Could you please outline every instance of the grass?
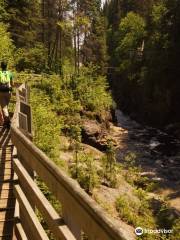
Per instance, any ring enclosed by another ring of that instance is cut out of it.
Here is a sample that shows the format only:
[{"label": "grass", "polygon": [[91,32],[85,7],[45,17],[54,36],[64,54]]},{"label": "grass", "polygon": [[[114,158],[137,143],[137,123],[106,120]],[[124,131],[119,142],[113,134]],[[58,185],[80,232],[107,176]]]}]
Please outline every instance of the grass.
[{"label": "grass", "polygon": [[138,192],[137,196],[140,195],[142,196],[139,198],[134,198],[127,195],[124,195],[117,198],[116,203],[116,208],[121,218],[127,222],[129,224],[133,225],[134,227],[139,226],[145,227],[149,226],[150,227],[154,227],[155,225],[154,219],[152,214],[150,210],[150,207],[148,201],[142,193],[138,193],[141,192],[138,189]]}]

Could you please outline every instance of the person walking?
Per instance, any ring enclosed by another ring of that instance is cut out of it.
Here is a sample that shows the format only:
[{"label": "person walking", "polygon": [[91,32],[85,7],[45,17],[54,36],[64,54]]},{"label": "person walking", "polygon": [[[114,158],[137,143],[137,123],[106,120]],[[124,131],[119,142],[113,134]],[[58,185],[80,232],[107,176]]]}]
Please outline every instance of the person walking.
[{"label": "person walking", "polygon": [[1,61],[1,68],[2,70],[0,72],[0,105],[1,107],[4,120],[4,124],[6,127],[10,127],[10,119],[9,114],[8,107],[10,100],[11,96],[12,86],[13,77],[11,72],[7,70],[7,63],[3,61],[2,63]]}]

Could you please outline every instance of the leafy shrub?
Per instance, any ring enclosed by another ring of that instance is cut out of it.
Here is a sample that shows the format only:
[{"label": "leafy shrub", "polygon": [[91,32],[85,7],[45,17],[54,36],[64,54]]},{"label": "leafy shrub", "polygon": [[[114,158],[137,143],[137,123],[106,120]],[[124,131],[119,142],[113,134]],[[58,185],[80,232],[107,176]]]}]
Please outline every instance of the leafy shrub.
[{"label": "leafy shrub", "polygon": [[172,236],[170,238],[171,240],[175,240],[180,239],[180,218],[176,220],[175,220],[172,228],[173,232]]},{"label": "leafy shrub", "polygon": [[1,22],[6,19],[7,19],[8,15],[6,11],[5,10],[6,4],[5,0],[0,0],[0,20]]},{"label": "leafy shrub", "polygon": [[52,106],[49,99],[47,95],[46,95],[41,91],[37,90],[39,89],[32,88],[31,91],[31,102],[33,114],[33,122],[34,130],[35,134],[34,139],[35,144],[51,158],[58,164],[62,165],[62,163],[59,159],[59,136],[62,124],[61,121],[52,110]]},{"label": "leafy shrub", "polygon": [[116,187],[117,183],[117,172],[118,166],[116,162],[115,150],[113,144],[114,143],[110,140],[109,140],[107,145],[106,156],[105,155],[102,159],[103,171],[104,183],[111,187]]},{"label": "leafy shrub", "polygon": [[0,22],[0,60],[4,60],[9,62],[7,63],[11,64],[9,65],[13,64],[13,55],[15,48],[10,37],[10,35],[7,30],[7,26]]},{"label": "leafy shrub", "polygon": [[99,183],[99,178],[97,172],[97,168],[95,164],[94,163],[94,157],[90,154],[85,154],[79,153],[77,157],[76,155],[76,161],[75,163],[70,170],[72,175],[72,177],[76,178],[79,183],[84,190],[91,194],[93,190],[93,188],[97,187]]},{"label": "leafy shrub", "polygon": [[74,76],[73,74],[65,75],[61,78],[55,75],[44,77],[40,83],[35,86],[46,92],[54,106],[54,110],[61,114],[65,115],[72,114],[80,113],[82,110],[86,110],[98,113],[99,114],[104,111],[109,110],[112,106],[112,99],[111,94],[107,91],[108,87],[105,77],[97,76],[91,69],[87,68],[83,68],[78,76]]},{"label": "leafy shrub", "polygon": [[133,185],[133,186],[142,181],[142,177],[140,175],[140,168],[135,166],[136,161],[137,157],[137,155],[133,152],[129,152],[124,158],[123,167],[124,165],[125,171],[124,176],[126,181],[132,185]]},{"label": "leafy shrub", "polygon": [[93,74],[92,70],[88,68],[83,68],[81,73],[76,79],[76,86],[75,93],[76,99],[80,100],[81,103],[84,109],[87,110],[96,112],[100,112],[104,110],[109,110],[112,105],[112,98],[110,94],[107,90],[108,89],[108,85],[105,77],[101,76],[97,76]]},{"label": "leafy shrub", "polygon": [[124,165],[128,167],[134,167],[137,157],[136,153],[132,152],[129,152],[125,155],[124,160]]},{"label": "leafy shrub", "polygon": [[118,49],[117,47],[117,51],[126,52],[129,50],[136,49],[139,47],[142,42],[142,41],[146,34],[145,31],[145,22],[143,18],[139,15],[133,12],[129,12],[125,18],[123,18],[120,24],[119,29],[119,35],[120,39]]},{"label": "leafy shrub", "polygon": [[37,73],[46,72],[47,68],[46,66],[47,56],[47,52],[45,48],[42,44],[36,44],[36,46],[29,49],[23,48],[18,49],[18,50],[16,53],[16,69],[19,71],[31,71]]},{"label": "leafy shrub", "polygon": [[60,203],[49,190],[49,189],[43,181],[42,183],[42,180],[38,178],[39,179],[36,179],[38,187],[39,187],[44,195],[48,200],[57,212],[61,215],[62,215],[62,207]]},{"label": "leafy shrub", "polygon": [[116,203],[116,208],[119,213],[120,217],[128,223],[133,225],[135,227],[139,226],[147,228],[154,229],[155,224],[152,213],[150,210],[150,207],[148,201],[145,196],[143,191],[139,192],[138,190],[137,194],[140,198],[134,200],[134,199],[126,194],[117,198]]},{"label": "leafy shrub", "polygon": [[158,223],[160,227],[164,227],[168,229],[171,229],[173,226],[177,218],[177,216],[176,218],[173,211],[167,202],[163,202],[162,201],[161,206],[157,215]]}]

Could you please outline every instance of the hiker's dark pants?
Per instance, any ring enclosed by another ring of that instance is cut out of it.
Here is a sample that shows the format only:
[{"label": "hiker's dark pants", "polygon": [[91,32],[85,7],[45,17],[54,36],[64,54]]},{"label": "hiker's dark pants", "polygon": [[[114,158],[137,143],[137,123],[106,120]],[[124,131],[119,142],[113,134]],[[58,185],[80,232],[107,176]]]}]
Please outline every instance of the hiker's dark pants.
[{"label": "hiker's dark pants", "polygon": [[9,118],[8,106],[10,101],[11,95],[11,93],[7,92],[0,92],[0,105],[2,109],[3,115],[5,118]]}]

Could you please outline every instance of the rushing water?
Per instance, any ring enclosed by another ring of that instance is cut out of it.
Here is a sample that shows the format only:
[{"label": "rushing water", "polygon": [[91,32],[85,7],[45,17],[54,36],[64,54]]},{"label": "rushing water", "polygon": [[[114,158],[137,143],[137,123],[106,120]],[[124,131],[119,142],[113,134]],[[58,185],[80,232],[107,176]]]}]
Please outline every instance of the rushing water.
[{"label": "rushing water", "polygon": [[116,115],[118,126],[127,130],[128,132],[128,144],[132,146],[132,149],[138,153],[140,153],[139,164],[143,166],[148,166],[160,176],[165,178],[169,180],[172,180],[176,182],[180,180],[180,141],[173,136],[162,131],[158,129],[147,126],[144,126],[131,119],[119,110],[116,110]]}]

